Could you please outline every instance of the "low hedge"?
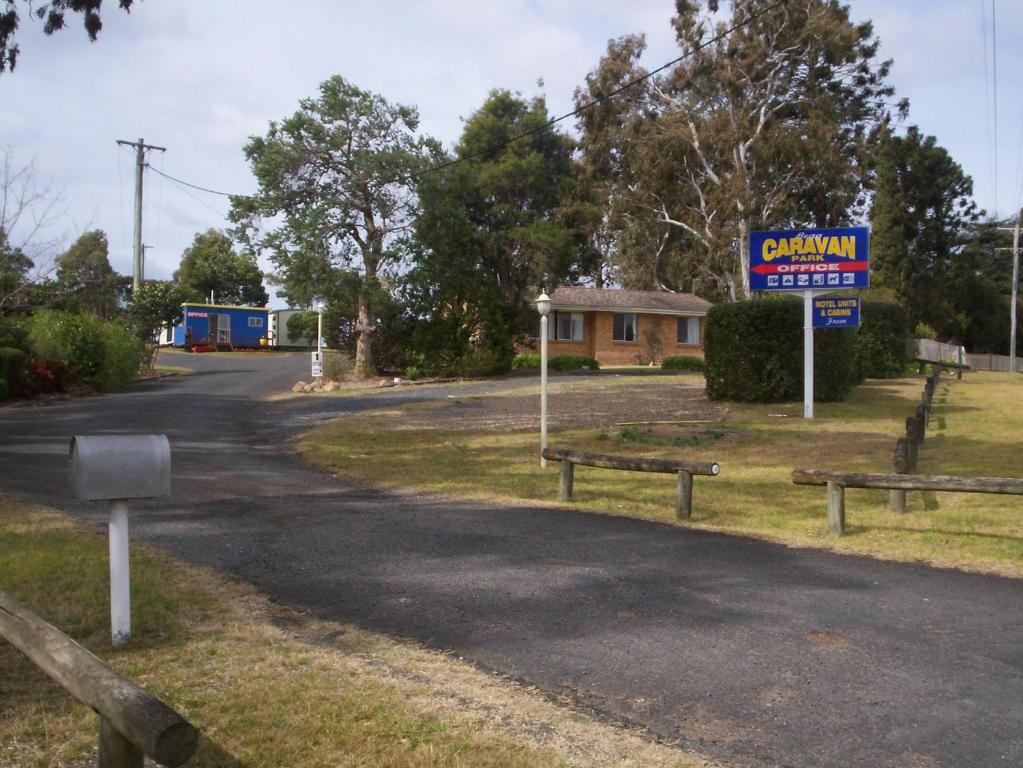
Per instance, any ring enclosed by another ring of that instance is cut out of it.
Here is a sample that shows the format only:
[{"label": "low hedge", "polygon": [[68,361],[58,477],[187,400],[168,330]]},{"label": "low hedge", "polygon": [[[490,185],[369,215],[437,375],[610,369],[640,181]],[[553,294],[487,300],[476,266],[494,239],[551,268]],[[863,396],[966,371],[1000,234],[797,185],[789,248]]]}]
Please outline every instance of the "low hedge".
[{"label": "low hedge", "polygon": [[594,358],[580,355],[558,355],[548,359],[548,369],[559,372],[569,372],[581,370],[599,370],[600,365]]},{"label": "low hedge", "polygon": [[663,359],[661,363],[661,369],[665,371],[676,371],[701,372],[705,370],[705,363],[702,358],[691,356],[679,355],[681,356],[670,356]]},{"label": "low hedge", "polygon": [[512,370],[517,370],[536,369],[540,367],[540,354],[517,354],[513,359],[511,365]]},{"label": "low hedge", "polygon": [[861,325],[856,336],[856,356],[861,376],[865,378],[895,378],[901,376],[910,360],[910,343],[912,338],[907,312],[899,305],[891,302],[863,301],[861,308]]},{"label": "low hedge", "polygon": [[[707,392],[710,399],[758,402],[798,401],[803,391],[803,305],[800,299],[787,296],[770,296],[745,302],[716,304],[708,313],[705,334],[705,356]],[[815,399],[822,401],[842,400],[861,379],[855,346],[856,333],[854,329],[833,329],[815,334],[814,350],[815,360]]]}]

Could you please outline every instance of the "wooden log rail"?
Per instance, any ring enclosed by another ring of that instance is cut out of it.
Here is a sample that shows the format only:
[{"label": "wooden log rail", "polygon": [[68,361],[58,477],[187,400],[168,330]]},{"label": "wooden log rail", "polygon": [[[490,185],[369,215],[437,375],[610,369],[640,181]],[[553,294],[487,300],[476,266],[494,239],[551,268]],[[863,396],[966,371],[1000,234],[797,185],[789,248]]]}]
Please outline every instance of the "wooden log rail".
[{"label": "wooden log rail", "polygon": [[30,658],[40,669],[77,699],[97,712],[100,718],[98,768],[142,768],[145,756],[172,768],[183,764],[195,753],[198,737],[196,729],[179,714],[148,692],[124,678],[87,650],[59,630],[40,618],[8,594],[0,591],[0,635]]},{"label": "wooden log rail", "polygon": [[559,489],[559,500],[564,501],[571,501],[574,482],[574,464],[610,469],[673,474],[677,474],[677,489],[676,514],[679,519],[689,519],[692,513],[692,497],[693,475],[717,476],[721,470],[717,462],[708,462],[630,457],[584,452],[566,449],[556,449],[548,448],[543,450],[543,457],[550,461],[561,461]]},{"label": "wooden log rail", "polygon": [[831,534],[837,536],[844,535],[845,513],[845,488],[883,489],[905,491],[911,490],[953,492],[1023,495],[1023,479],[1015,478],[939,476],[859,473],[804,469],[795,469],[792,473],[792,483],[799,485],[826,486],[828,499],[828,527]]}]

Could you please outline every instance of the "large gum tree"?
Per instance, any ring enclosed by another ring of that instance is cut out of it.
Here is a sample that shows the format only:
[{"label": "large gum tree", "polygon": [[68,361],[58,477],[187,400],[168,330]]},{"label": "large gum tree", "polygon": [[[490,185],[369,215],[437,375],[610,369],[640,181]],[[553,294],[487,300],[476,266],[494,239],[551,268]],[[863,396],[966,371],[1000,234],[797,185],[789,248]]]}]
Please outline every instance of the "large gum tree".
[{"label": "large gum tree", "polygon": [[[725,9],[715,0],[677,0],[673,25],[683,61],[673,69],[642,84],[643,101],[630,89],[631,115],[614,117],[612,143],[618,161],[618,182],[611,187],[626,225],[645,234],[641,249],[648,259],[671,245],[681,268],[707,285],[709,294],[735,300],[748,297],[748,232],[764,227],[839,226],[863,213],[870,152],[879,129],[889,115],[893,90],[886,83],[890,62],[877,61],[878,42],[869,23],[853,23],[848,8],[836,0],[733,0]],[[587,81],[605,92],[635,72],[642,46],[617,44]],[[583,145],[597,133],[584,123]],[[674,270],[666,264],[656,281]]]},{"label": "large gum tree", "polygon": [[238,225],[239,236],[257,251],[268,253],[285,294],[297,304],[330,297],[330,287],[342,274],[355,271],[361,280],[357,303],[355,373],[367,376],[375,373],[371,341],[375,328],[372,298],[380,276],[406,258],[407,236],[417,210],[413,178],[441,153],[438,143],[417,134],[419,117],[414,107],[390,103],[381,96],[359,88],[337,75],[322,83],[318,98],[302,100],[296,113],[279,123],[272,121],[265,136],[251,138],[243,150],[260,187],[256,195],[232,199],[232,218]]}]

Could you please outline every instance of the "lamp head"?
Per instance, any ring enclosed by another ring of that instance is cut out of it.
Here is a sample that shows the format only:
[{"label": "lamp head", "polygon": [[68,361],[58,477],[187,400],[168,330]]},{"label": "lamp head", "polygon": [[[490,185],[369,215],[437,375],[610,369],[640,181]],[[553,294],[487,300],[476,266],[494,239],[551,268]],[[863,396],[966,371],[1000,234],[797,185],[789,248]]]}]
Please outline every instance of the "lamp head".
[{"label": "lamp head", "polygon": [[539,314],[543,317],[545,317],[549,314],[551,307],[551,300],[544,291],[538,298],[536,303]]}]

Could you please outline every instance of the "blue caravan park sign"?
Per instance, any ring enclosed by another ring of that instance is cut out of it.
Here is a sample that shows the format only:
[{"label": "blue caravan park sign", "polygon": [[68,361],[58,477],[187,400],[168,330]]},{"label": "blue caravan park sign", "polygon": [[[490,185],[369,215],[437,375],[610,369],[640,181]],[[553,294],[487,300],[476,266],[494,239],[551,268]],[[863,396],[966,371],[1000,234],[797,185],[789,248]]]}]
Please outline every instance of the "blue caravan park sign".
[{"label": "blue caravan park sign", "polygon": [[750,237],[750,288],[757,291],[822,290],[865,288],[869,286],[869,229],[864,227],[751,232]]},{"label": "blue caravan park sign", "polygon": [[841,328],[858,327],[860,323],[860,299],[856,297],[817,296],[813,298],[813,328]]}]

